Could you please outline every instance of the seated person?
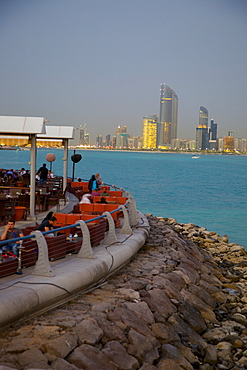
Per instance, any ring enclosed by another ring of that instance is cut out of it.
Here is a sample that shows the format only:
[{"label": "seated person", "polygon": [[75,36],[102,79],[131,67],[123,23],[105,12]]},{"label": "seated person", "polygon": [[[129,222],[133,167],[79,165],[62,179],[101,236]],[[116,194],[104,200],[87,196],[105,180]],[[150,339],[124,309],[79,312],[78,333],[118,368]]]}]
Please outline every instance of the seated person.
[{"label": "seated person", "polygon": [[103,191],[101,193],[102,196],[109,196],[110,195],[106,190],[105,188],[102,188]]},{"label": "seated person", "polygon": [[[1,240],[7,240],[16,238],[21,237],[25,236],[24,235],[20,229],[15,227],[15,221],[11,220],[9,220],[7,225],[5,225],[5,229],[2,234],[1,236]],[[15,242],[7,244],[2,247],[2,252],[3,250],[5,252],[10,251],[17,256],[18,256],[18,247],[20,246],[20,242],[18,241]]]},{"label": "seated person", "polygon": [[108,203],[104,197],[101,197],[100,201],[95,202],[97,203],[101,203],[108,204]]},{"label": "seated person", "polygon": [[43,223],[45,221],[49,220],[54,216],[54,212],[50,211],[42,221],[41,223]]},{"label": "seated person", "polygon": [[56,217],[52,216],[49,220],[46,220],[39,225],[37,229],[38,230],[42,232],[44,232],[52,230],[56,220],[57,220]]},{"label": "seated person", "polygon": [[54,178],[54,174],[50,171],[48,171],[48,173],[47,178],[50,179]]},{"label": "seated person", "polygon": [[98,191],[97,189],[96,189],[92,191],[91,194],[92,198],[94,196],[100,196],[101,195]]}]

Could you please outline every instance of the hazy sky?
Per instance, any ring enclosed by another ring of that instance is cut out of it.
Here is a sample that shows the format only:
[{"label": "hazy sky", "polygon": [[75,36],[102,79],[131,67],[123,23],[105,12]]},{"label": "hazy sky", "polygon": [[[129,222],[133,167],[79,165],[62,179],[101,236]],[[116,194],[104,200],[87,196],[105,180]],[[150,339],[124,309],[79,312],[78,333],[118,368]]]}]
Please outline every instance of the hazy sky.
[{"label": "hazy sky", "polygon": [[199,109],[201,105],[208,109],[209,119],[213,118],[218,124],[218,134],[223,137],[230,129],[234,130],[235,137],[247,137],[247,0],[0,0],[0,115],[41,116],[49,120],[52,125],[71,125],[78,127],[86,123],[90,134],[90,141],[94,144],[96,134],[114,134],[117,126],[126,124],[131,135],[142,135],[142,119],[144,115],[159,114],[159,96],[160,84],[165,83],[175,91],[179,98],[178,138],[195,139],[195,128],[198,123]]}]

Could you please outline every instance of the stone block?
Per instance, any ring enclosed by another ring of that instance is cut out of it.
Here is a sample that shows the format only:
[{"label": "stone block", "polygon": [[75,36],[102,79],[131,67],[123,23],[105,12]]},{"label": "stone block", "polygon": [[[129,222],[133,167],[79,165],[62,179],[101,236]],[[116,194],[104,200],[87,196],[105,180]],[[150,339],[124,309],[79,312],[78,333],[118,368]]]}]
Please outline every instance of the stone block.
[{"label": "stone block", "polygon": [[47,357],[38,349],[34,348],[26,351],[19,355],[18,354],[17,360],[20,367],[21,368],[35,368],[39,369],[40,368],[44,369],[49,368],[48,361]]},{"label": "stone block", "polygon": [[76,325],[75,330],[76,333],[78,338],[79,345],[84,344],[89,344],[94,345],[102,338],[103,334],[103,332],[101,328],[100,328],[95,320],[91,318],[89,318],[82,321],[78,324]]},{"label": "stone block", "polygon": [[46,342],[42,345],[42,348],[45,354],[49,361],[53,361],[57,358],[65,358],[70,352],[76,348],[77,344],[77,338],[76,334],[65,334],[53,339]]},{"label": "stone block", "polygon": [[141,294],[142,298],[148,305],[151,310],[156,312],[157,313],[162,317],[166,319],[170,316],[175,312],[176,312],[176,306],[173,305],[168,298],[163,290],[157,289],[155,289],[148,292],[142,291]]},{"label": "stone block", "polygon": [[111,361],[98,349],[90,345],[84,344],[79,347],[76,348],[66,359],[67,361],[75,366],[80,369],[89,370],[95,369],[106,370],[116,370],[119,368]]},{"label": "stone block", "polygon": [[193,367],[181,353],[176,347],[170,344],[163,344],[161,349],[161,353],[165,358],[169,358],[175,361],[184,369],[189,370],[193,370]]},{"label": "stone block", "polygon": [[151,336],[143,335],[139,333],[132,329],[131,328],[128,335],[128,339],[130,344],[127,349],[128,353],[133,356],[136,357],[140,364],[143,364],[144,362],[148,363],[152,365],[159,357],[159,351],[160,345],[159,341],[155,338]]},{"label": "stone block", "polygon": [[139,369],[140,365],[136,358],[128,354],[124,346],[119,343],[115,341],[111,341],[110,343],[109,341],[101,351],[107,358],[117,365],[118,369],[121,370],[134,370]]}]

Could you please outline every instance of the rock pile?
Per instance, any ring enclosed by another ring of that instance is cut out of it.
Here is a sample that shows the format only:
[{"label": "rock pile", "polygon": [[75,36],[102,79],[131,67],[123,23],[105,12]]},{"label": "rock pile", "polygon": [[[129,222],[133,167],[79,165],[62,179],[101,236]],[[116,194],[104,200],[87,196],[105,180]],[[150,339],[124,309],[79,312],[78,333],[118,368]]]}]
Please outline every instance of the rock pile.
[{"label": "rock pile", "polygon": [[76,297],[68,303],[20,327],[7,330],[0,337],[1,350],[0,369],[38,369],[133,370],[137,369],[146,370],[183,370],[198,369],[202,370],[225,369],[242,370],[247,368],[247,267],[246,252],[243,247],[228,242],[228,238],[192,224],[179,224],[173,219],[159,218],[148,215],[151,228],[150,236],[141,252],[124,268],[116,275],[90,293]]}]

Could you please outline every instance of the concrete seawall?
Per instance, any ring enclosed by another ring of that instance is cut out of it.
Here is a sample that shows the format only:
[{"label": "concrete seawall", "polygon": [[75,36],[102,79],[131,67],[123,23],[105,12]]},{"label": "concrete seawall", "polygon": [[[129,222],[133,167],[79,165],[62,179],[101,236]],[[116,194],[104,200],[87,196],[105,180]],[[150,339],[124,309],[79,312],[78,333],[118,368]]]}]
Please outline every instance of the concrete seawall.
[{"label": "concrete seawall", "polygon": [[79,296],[58,308],[19,327],[6,330],[0,337],[1,349],[1,365],[19,369],[116,369],[167,370],[198,369],[202,370],[225,369],[243,370],[247,368],[247,265],[246,252],[243,247],[233,244],[229,244],[226,236],[222,237],[205,229],[192,224],[185,225],[179,224],[173,219],[157,218],[149,215],[148,219],[151,227],[151,231],[146,243],[130,264],[121,269],[116,275],[109,278],[105,284],[88,294]]}]

